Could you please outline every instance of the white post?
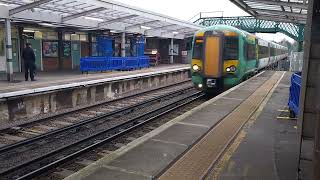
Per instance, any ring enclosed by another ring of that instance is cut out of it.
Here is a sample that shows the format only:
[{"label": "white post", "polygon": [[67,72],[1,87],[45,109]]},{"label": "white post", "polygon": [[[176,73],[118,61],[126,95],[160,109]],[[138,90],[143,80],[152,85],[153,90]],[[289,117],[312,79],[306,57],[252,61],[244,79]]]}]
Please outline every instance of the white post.
[{"label": "white post", "polygon": [[122,33],[121,34],[121,57],[125,57],[126,56],[125,51],[125,42],[126,44],[125,39],[125,35],[126,37],[125,32],[124,32]]},{"label": "white post", "polygon": [[6,61],[7,69],[6,67],[7,79],[9,81],[13,81],[13,70],[12,53],[12,49],[11,32],[11,26],[10,19],[5,19],[5,28],[6,34],[5,32],[6,38]]},{"label": "white post", "polygon": [[173,48],[173,38],[171,38],[171,43],[170,56],[170,64],[173,64],[174,60],[173,51],[174,53]]}]

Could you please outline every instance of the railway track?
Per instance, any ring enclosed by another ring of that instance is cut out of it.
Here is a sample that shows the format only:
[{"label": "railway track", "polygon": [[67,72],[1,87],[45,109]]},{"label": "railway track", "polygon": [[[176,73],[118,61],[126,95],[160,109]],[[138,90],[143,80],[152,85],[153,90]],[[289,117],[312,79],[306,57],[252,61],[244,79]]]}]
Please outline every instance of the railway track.
[{"label": "railway track", "polygon": [[156,118],[156,119],[145,124],[123,135],[94,149],[82,154],[79,156],[73,159],[61,164],[56,167],[49,170],[32,179],[37,180],[61,180],[73,174],[91,164],[107,156],[112,155],[113,152],[135,140],[156,129],[162,125],[187,112],[205,102],[208,98],[199,98],[185,105],[175,108],[174,110]]},{"label": "railway track", "polygon": [[105,102],[87,107],[84,107],[80,109],[77,109],[52,116],[43,118],[20,124],[18,126],[10,127],[4,129],[0,129],[0,152],[11,147],[29,140],[34,137],[38,138],[43,134],[49,133],[48,132],[52,133],[64,127],[66,127],[96,116],[106,114],[119,109],[159,96],[167,93],[173,91],[188,87],[192,87],[190,81],[186,81],[177,84],[163,87],[151,90],[128,96],[110,101]]},{"label": "railway track", "polygon": [[191,87],[187,87],[168,93],[163,93],[161,96],[151,93],[155,96],[148,96],[147,100],[142,100],[126,107],[119,107],[118,109],[93,117],[81,121],[31,138],[5,147],[0,149],[0,158],[1,162],[0,169],[0,177],[4,177],[4,179],[29,179],[38,175],[43,172],[53,168],[67,161],[71,160],[88,151],[96,148],[115,139],[160,117],[172,111],[204,96],[203,94],[195,90]]}]

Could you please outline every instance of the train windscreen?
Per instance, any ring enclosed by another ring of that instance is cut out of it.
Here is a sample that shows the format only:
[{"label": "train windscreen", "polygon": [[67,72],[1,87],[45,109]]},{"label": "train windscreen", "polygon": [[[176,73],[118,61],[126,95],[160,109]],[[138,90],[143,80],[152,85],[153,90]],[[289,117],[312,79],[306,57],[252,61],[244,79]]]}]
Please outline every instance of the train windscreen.
[{"label": "train windscreen", "polygon": [[203,40],[196,40],[194,44],[193,53],[193,59],[196,59],[203,60]]},{"label": "train windscreen", "polygon": [[227,37],[229,36],[225,37],[224,45],[224,49],[223,58],[225,60],[237,60],[239,55],[239,38],[237,37]]}]

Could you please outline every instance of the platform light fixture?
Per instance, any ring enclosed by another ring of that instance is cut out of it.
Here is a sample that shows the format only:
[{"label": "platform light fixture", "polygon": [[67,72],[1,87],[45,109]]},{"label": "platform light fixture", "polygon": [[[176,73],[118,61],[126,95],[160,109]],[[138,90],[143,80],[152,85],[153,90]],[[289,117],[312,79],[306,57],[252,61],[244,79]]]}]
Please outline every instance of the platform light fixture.
[{"label": "platform light fixture", "polygon": [[28,33],[32,33],[41,32],[39,30],[27,29],[23,29],[23,32]]},{"label": "platform light fixture", "polygon": [[96,28],[81,28],[81,31],[89,31],[96,30]]},{"label": "platform light fixture", "polygon": [[0,2],[0,6],[11,6],[9,4],[1,3]]},{"label": "platform light fixture", "polygon": [[117,33],[117,31],[115,30],[110,30],[110,33]]},{"label": "platform light fixture", "polygon": [[179,34],[179,32],[175,31],[171,33],[175,34]]},{"label": "platform light fixture", "polygon": [[39,25],[49,27],[57,27],[59,26],[48,23],[38,23]]},{"label": "platform light fixture", "polygon": [[140,27],[143,29],[144,29],[148,30],[152,28],[150,27],[141,25]]},{"label": "platform light fixture", "polygon": [[23,28],[23,32],[32,33],[36,32],[34,31],[36,30],[24,29]]},{"label": "platform light fixture", "polygon": [[85,16],[84,19],[89,20],[98,21],[99,22],[103,22],[104,20],[100,18],[88,17]]}]

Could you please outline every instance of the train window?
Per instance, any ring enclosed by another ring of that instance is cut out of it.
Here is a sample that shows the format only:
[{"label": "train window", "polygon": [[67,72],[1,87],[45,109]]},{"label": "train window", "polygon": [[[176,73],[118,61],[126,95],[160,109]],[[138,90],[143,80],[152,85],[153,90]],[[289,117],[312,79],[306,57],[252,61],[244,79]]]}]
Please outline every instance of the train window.
[{"label": "train window", "polygon": [[203,44],[201,41],[200,43],[196,42],[194,44],[193,55],[193,59],[203,59]]},{"label": "train window", "polygon": [[246,47],[247,51],[247,60],[251,60],[256,59],[256,46],[253,44],[248,44],[247,42],[247,49]]},{"label": "train window", "polygon": [[275,56],[275,48],[274,47],[270,47],[270,56]]},{"label": "train window", "polygon": [[269,48],[265,46],[259,46],[259,48],[258,53],[259,51],[258,58],[260,59],[269,57]]},{"label": "train window", "polygon": [[239,38],[237,37],[225,37],[224,48],[224,52],[223,56],[224,58],[222,59],[227,60],[238,59],[239,48],[238,41],[239,43]]}]

